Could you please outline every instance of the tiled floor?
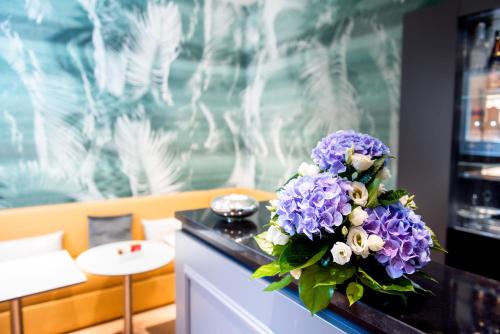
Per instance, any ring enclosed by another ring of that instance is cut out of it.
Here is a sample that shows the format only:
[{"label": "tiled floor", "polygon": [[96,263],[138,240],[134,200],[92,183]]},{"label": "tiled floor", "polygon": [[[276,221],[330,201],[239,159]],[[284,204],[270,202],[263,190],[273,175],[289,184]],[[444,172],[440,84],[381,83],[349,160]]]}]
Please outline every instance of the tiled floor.
[{"label": "tiled floor", "polygon": [[[175,305],[173,304],[162,307],[141,313],[135,314],[133,319],[134,325],[134,334],[155,334],[159,333],[168,334],[175,334]],[[78,331],[72,332],[69,334],[113,334],[122,333],[123,329],[123,319],[119,319],[106,323],[83,329]]]}]

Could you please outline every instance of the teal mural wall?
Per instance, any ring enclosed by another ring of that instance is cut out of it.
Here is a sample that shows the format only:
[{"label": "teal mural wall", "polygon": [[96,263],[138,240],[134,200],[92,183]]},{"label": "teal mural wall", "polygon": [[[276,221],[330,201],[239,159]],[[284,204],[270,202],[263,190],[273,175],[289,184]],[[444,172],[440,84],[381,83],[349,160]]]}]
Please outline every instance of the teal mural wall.
[{"label": "teal mural wall", "polygon": [[431,4],[433,0],[180,0],[173,1],[134,0],[1,0],[0,5],[0,208],[132,196],[229,186],[244,186],[272,190],[303,161],[307,160],[311,149],[320,138],[339,128],[360,130],[380,137],[397,151],[401,40],[403,13]]}]

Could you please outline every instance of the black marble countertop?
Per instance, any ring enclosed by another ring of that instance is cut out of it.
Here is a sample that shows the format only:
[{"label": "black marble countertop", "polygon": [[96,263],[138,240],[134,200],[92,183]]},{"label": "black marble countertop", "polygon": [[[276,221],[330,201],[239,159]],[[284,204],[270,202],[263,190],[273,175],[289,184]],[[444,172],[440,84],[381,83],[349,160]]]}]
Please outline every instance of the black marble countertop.
[{"label": "black marble countertop", "polygon": [[[348,306],[346,297],[339,292],[335,292],[329,310],[346,318],[373,332],[398,333],[489,333],[500,334],[500,282],[432,262],[425,268],[426,272],[436,279],[439,283],[418,281],[422,286],[433,291],[434,295],[423,296],[412,294],[405,305],[398,297],[370,293],[367,288],[362,300],[351,307]],[[216,215],[209,209],[204,209],[176,212],[176,216],[183,224],[182,230],[196,237],[252,270],[269,262],[272,258],[259,249],[252,237],[264,230],[263,226],[269,222],[269,213],[261,203],[259,211],[247,219],[237,222],[228,223],[223,218]],[[498,270],[498,261],[492,258],[492,270]],[[473,245],[463,245],[473,252]],[[288,288],[296,291],[297,286],[293,284]]]}]

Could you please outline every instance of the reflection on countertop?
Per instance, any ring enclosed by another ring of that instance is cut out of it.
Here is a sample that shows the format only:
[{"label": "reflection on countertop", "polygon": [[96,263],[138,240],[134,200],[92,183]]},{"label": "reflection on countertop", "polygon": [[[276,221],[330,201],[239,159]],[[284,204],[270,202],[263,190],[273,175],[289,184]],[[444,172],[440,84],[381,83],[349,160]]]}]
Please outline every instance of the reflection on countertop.
[{"label": "reflection on countertop", "polygon": [[[411,295],[405,305],[400,299],[390,296],[382,296],[367,291],[361,302],[349,307],[344,296],[339,293],[335,294],[328,311],[341,315],[375,332],[408,333],[424,332],[431,333],[500,333],[500,282],[439,264],[431,263],[425,268],[426,272],[436,279],[437,283],[426,281],[419,282],[422,286],[434,292],[433,296]],[[269,261],[270,257],[261,251],[251,236],[260,233],[269,220],[269,213],[262,203],[257,213],[240,222],[227,223],[208,209],[177,212],[176,217],[183,222],[183,231],[195,236],[211,246],[252,270]],[[289,289],[292,293],[296,293],[297,285],[291,285]],[[327,314],[318,314],[328,320]],[[496,270],[493,263],[492,270]]]}]

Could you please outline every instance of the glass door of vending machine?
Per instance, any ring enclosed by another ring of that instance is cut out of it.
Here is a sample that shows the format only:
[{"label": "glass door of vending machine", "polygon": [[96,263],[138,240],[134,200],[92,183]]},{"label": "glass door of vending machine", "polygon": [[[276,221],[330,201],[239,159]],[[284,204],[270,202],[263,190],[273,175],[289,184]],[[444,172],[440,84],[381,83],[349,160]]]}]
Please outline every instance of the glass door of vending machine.
[{"label": "glass door of vending machine", "polygon": [[464,258],[461,249],[466,245],[492,248],[499,245],[500,233],[500,203],[499,199],[500,189],[500,8],[490,11],[469,15],[459,19],[459,65],[458,74],[459,86],[457,104],[458,118],[455,123],[455,164],[451,182],[451,218],[448,233],[448,246],[450,253],[447,258],[448,264],[490,276],[495,276],[489,268],[484,268],[480,261]]}]

